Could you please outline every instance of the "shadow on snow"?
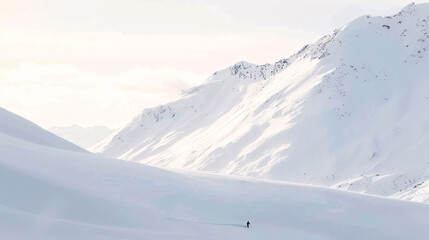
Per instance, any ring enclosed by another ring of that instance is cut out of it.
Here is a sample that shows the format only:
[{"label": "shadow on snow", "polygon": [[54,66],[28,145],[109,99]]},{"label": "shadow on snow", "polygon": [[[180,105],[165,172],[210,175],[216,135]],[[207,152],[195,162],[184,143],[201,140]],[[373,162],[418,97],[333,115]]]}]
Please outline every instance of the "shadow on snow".
[{"label": "shadow on snow", "polygon": [[189,223],[202,224],[212,225],[223,226],[236,227],[247,228],[247,226],[243,224],[225,223],[220,223],[206,222],[198,221],[188,220],[172,218],[166,218],[167,220],[174,221],[185,222]]}]

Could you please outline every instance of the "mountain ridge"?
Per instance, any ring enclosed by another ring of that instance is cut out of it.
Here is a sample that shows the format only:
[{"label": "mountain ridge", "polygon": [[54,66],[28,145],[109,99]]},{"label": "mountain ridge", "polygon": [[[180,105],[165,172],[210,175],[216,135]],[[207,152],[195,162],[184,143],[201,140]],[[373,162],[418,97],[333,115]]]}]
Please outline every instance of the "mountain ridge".
[{"label": "mountain ridge", "polygon": [[144,111],[125,127],[112,139],[108,139],[96,148],[104,155],[164,167],[189,169],[327,186],[335,188],[425,202],[429,201],[429,172],[424,143],[429,144],[429,129],[426,123],[429,113],[425,107],[429,102],[428,68],[429,30],[429,4],[409,4],[395,15],[384,17],[363,16],[309,45],[285,60],[283,67],[269,78],[254,74],[257,66],[241,62],[215,74],[204,84],[193,89],[174,102]]}]

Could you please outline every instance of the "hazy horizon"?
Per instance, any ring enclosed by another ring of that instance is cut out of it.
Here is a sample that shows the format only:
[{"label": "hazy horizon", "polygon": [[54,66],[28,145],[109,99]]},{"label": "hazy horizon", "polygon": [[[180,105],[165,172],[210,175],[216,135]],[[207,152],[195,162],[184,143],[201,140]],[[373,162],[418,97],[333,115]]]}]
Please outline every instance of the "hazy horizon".
[{"label": "hazy horizon", "polygon": [[1,54],[0,59],[0,106],[25,117],[45,128],[70,125],[120,127],[145,108],[154,106],[174,99],[182,90],[201,83],[214,72],[242,60],[258,64],[271,63],[289,56],[305,45],[314,41],[362,15],[391,15],[401,10],[409,1],[298,1],[234,1],[217,1],[213,3],[206,1],[127,1],[123,2],[107,1],[24,1],[0,2],[0,28],[3,33],[0,43]]}]

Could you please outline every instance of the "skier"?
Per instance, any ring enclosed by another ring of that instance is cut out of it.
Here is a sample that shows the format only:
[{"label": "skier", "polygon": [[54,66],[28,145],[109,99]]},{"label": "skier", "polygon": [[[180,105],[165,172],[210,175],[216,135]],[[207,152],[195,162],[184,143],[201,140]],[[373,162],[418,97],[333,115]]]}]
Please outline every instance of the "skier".
[{"label": "skier", "polygon": [[247,221],[247,228],[250,228],[250,221]]}]

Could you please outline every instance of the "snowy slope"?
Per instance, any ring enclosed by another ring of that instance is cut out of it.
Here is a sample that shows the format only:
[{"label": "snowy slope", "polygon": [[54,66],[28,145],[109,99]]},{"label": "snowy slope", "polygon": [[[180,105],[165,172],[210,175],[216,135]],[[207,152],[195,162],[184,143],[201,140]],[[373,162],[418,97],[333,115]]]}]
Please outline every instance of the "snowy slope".
[{"label": "snowy slope", "polygon": [[[47,147],[13,137],[13,133],[0,135],[0,193],[0,236],[5,239],[44,239],[89,239],[93,240],[120,239],[256,239],[364,239],[368,240],[391,239],[421,239],[429,235],[428,205],[350,193],[336,190],[235,177],[224,177],[215,175],[189,172],[171,172],[140,164],[98,157],[88,153],[82,153]],[[244,222],[251,220],[252,229],[244,228]]]},{"label": "snowy slope", "polygon": [[0,107],[0,135],[7,135],[14,138],[22,140],[49,147],[81,152],[86,152],[85,150],[53,134],[46,131],[40,127],[33,123]]},{"label": "snowy slope", "polygon": [[145,110],[112,138],[106,140],[94,149],[104,155],[163,167],[180,168],[320,185],[429,203],[429,148],[429,37],[429,4],[410,4],[394,16],[382,17],[363,16],[313,44],[306,46],[296,54],[273,65],[260,66],[243,62],[216,73],[204,84],[184,92],[183,97],[169,104]]},{"label": "snowy slope", "polygon": [[83,148],[87,149],[97,144],[112,134],[115,130],[102,126],[83,127],[75,125],[71,126],[65,127],[52,127],[47,130]]}]

